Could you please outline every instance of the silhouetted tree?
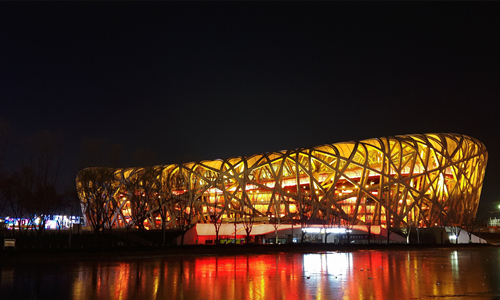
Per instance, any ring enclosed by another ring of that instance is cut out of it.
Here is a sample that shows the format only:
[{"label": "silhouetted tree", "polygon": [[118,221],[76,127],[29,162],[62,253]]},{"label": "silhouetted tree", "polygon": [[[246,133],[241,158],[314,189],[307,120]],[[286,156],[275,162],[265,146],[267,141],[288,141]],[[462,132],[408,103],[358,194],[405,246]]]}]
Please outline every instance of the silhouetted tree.
[{"label": "silhouetted tree", "polygon": [[43,234],[47,220],[56,210],[62,206],[62,194],[59,193],[55,185],[44,180],[43,175],[41,179],[32,168],[24,167],[21,176],[22,176],[18,188],[18,198],[21,199],[29,218],[29,222],[33,228],[40,234]]},{"label": "silhouetted tree", "polygon": [[325,238],[324,243],[327,243],[327,239],[331,232],[328,232],[330,228],[339,227],[340,229],[341,219],[341,214],[336,206],[332,204],[333,200],[334,199],[331,199],[327,200],[327,206],[325,216],[323,222],[323,227],[325,234]]},{"label": "silhouetted tree", "polygon": [[49,216],[53,214],[62,204],[62,194],[58,189],[58,183],[62,161],[62,153],[63,149],[62,145],[62,134],[51,132],[46,130],[26,139],[25,144],[29,149],[29,163],[24,166],[21,173],[22,184],[19,191],[19,197],[24,198],[23,202],[26,203],[26,210],[29,215],[31,224],[34,225],[35,221],[37,225],[33,226],[39,234],[43,234],[46,222]]},{"label": "silhouetted tree", "polygon": [[146,168],[144,169],[140,169],[133,171],[133,174],[130,174],[125,187],[127,194],[127,200],[130,202],[131,218],[130,226],[135,225],[142,231],[144,227],[144,222],[148,214],[151,206],[154,205],[154,201],[157,196],[156,194],[157,175],[154,168]]},{"label": "silhouetted tree", "polygon": [[243,222],[244,227],[246,234],[245,243],[249,243],[250,241],[250,235],[253,228],[255,217],[255,212],[252,207],[247,207],[244,209]]},{"label": "silhouetted tree", "polygon": [[[5,209],[8,210],[11,216],[16,219],[21,219],[27,217],[26,207],[26,203],[27,199],[21,196],[21,191],[22,177],[16,172],[3,177],[1,178],[0,185],[0,196],[3,200],[5,204]],[[21,221],[18,224],[19,233],[23,233]]]},{"label": "silhouetted tree", "polygon": [[214,226],[215,232],[216,234],[215,239],[215,243],[219,245],[219,232],[222,224],[221,219],[225,211],[225,206],[222,204],[224,203],[220,204],[224,201],[220,201],[221,198],[216,195],[214,195],[213,200],[212,202],[210,197],[208,198],[209,202],[208,204],[207,202],[207,208],[210,221]]},{"label": "silhouetted tree", "polygon": [[78,175],[78,183],[77,190],[82,203],[83,211],[89,224],[93,229],[96,234],[100,231],[112,216],[112,212],[114,211],[112,200],[113,194],[115,190],[114,186],[115,182],[115,178],[114,169],[98,168],[88,168],[81,171]]},{"label": "silhouetted tree", "polygon": [[169,180],[171,194],[168,200],[173,206],[172,213],[175,218],[176,226],[182,231],[181,240],[181,246],[184,242],[185,233],[192,227],[193,219],[195,216],[195,208],[200,206],[200,199],[203,193],[198,191],[201,187],[201,181],[196,174],[183,166],[179,165],[179,170],[172,176],[170,182]]},{"label": "silhouetted tree", "polygon": [[410,218],[408,215],[406,220],[399,220],[400,227],[401,233],[405,236],[407,240],[407,244],[411,244],[410,243],[411,230],[414,224],[414,223]]},{"label": "silhouetted tree", "polygon": [[350,220],[346,218],[347,219],[342,220],[343,224],[343,228],[344,227],[346,231],[347,242],[349,245],[351,241],[351,237],[352,229],[353,229],[355,220]]},{"label": "silhouetted tree", "polygon": [[476,219],[473,214],[473,211],[470,209],[465,212],[463,219],[462,228],[467,232],[469,240],[469,243],[472,243],[472,236],[475,230],[479,229],[480,228],[480,224],[481,222]]},{"label": "silhouetted tree", "polygon": [[447,226],[450,231],[455,237],[455,243],[458,244],[459,242],[459,236],[461,232],[462,228],[460,226],[456,226],[456,225],[450,222],[448,222],[446,228]]}]

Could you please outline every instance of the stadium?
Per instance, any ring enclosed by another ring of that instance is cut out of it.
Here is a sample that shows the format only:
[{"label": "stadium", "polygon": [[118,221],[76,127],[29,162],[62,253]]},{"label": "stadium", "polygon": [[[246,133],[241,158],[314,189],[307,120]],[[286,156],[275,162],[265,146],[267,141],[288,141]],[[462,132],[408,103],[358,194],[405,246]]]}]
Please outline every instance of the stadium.
[{"label": "stadium", "polygon": [[98,231],[107,228],[143,228],[147,229],[176,228],[191,231],[187,235],[188,243],[212,243],[222,237],[262,236],[274,231],[278,242],[278,231],[288,230],[300,227],[299,233],[316,232],[349,232],[353,229],[369,228],[368,232],[390,234],[391,228],[429,228],[439,226],[462,226],[474,220],[477,211],[488,157],[487,149],[481,142],[471,137],[459,134],[438,133],[404,135],[322,145],[316,147],[265,153],[242,157],[148,167],[126,168],[86,168],[77,175],[77,187],[87,225]]}]

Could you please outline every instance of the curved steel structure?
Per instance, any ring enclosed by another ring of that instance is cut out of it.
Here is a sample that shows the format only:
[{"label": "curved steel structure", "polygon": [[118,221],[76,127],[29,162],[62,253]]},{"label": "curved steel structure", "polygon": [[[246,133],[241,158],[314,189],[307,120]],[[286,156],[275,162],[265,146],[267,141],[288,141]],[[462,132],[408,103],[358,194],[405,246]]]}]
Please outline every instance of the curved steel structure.
[{"label": "curved steel structure", "polygon": [[243,157],[141,168],[112,169],[108,168],[86,168],[77,175],[77,187],[88,224],[96,228],[136,226],[151,228],[160,228],[162,218],[167,226],[185,226],[196,223],[214,223],[231,220],[250,220],[264,222],[269,219],[283,223],[298,222],[303,223],[328,224],[343,222],[355,225],[366,224],[390,227],[409,226],[426,227],[448,225],[461,225],[474,219],[478,207],[488,155],[485,145],[475,139],[461,134],[414,134],[324,145],[315,147],[259,154]]}]

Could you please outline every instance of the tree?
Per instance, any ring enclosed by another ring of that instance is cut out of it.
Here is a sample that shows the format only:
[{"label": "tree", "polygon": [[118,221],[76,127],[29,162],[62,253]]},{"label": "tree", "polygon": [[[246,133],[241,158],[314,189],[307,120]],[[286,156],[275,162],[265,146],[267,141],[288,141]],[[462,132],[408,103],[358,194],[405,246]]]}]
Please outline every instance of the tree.
[{"label": "tree", "polygon": [[[37,180],[36,182],[25,180],[22,188],[20,197],[24,197],[27,212],[29,217],[30,223],[39,234],[43,234],[47,220],[56,210],[62,206],[62,194],[59,193],[55,185],[51,183]],[[28,174],[32,171],[28,168],[23,171],[23,177],[32,177]]]},{"label": "tree", "polygon": [[182,232],[181,241],[181,246],[184,242],[185,233],[191,228],[193,219],[195,215],[195,208],[199,208],[199,200],[203,193],[202,190],[201,178],[189,169],[181,165],[178,165],[178,169],[171,177],[169,181],[169,198],[168,200],[173,207],[171,210],[175,219],[175,223]]},{"label": "tree", "polygon": [[88,168],[81,171],[77,176],[77,189],[82,205],[84,215],[96,234],[100,231],[112,216],[113,208],[112,198],[115,190],[115,175],[114,169],[100,168]]},{"label": "tree", "polygon": [[372,226],[371,221],[367,221],[369,222],[365,222],[365,226],[367,227],[367,234],[368,232],[367,239],[369,245],[371,242],[372,237],[371,230]]},{"label": "tree", "polygon": [[306,232],[307,234],[307,229],[309,225],[309,220],[307,215],[306,214],[302,214],[300,219],[301,229],[301,243],[304,243]]},{"label": "tree", "polygon": [[474,216],[473,211],[470,209],[465,212],[463,219],[462,228],[467,232],[469,240],[469,243],[472,243],[472,236],[475,230],[479,229],[480,227],[480,221],[477,220]]},{"label": "tree", "polygon": [[275,243],[278,244],[278,228],[280,227],[281,223],[281,201],[278,200],[278,197],[275,197],[274,200],[274,216],[272,216],[271,221],[272,224],[275,230]]},{"label": "tree", "polygon": [[139,231],[142,231],[144,227],[144,223],[157,196],[158,189],[156,188],[158,175],[156,168],[147,168],[134,170],[127,179],[125,186],[128,200],[130,204],[131,215],[131,221],[128,226],[136,225],[139,229]]},{"label": "tree", "polygon": [[443,216],[445,227],[446,228],[447,227],[452,234],[455,240],[455,243],[458,244],[459,242],[459,238],[461,231],[464,226],[464,222],[467,220],[463,216],[468,217],[469,221],[472,216],[473,215],[467,212],[463,214],[458,212],[460,211],[456,206],[452,206],[454,207],[451,207],[446,216]]},{"label": "tree", "polygon": [[455,239],[455,243],[458,244],[459,242],[459,236],[461,232],[462,228],[459,226],[454,226],[456,225],[452,223],[448,223],[448,226],[447,226],[451,233],[454,235]]},{"label": "tree", "polygon": [[278,234],[278,230],[280,226],[281,225],[279,216],[275,216],[277,217],[273,217],[270,219],[270,223],[273,225],[275,233],[275,244],[278,244],[278,239],[279,241]]},{"label": "tree", "polygon": [[341,214],[337,207],[336,207],[332,204],[333,200],[334,199],[329,199],[331,200],[327,200],[327,205],[326,210],[325,217],[322,223],[323,223],[323,229],[325,233],[325,238],[324,242],[326,245],[328,236],[332,233],[327,229],[330,229],[336,226],[340,228],[341,220]]},{"label": "tree", "polygon": [[343,225],[346,231],[347,243],[350,244],[351,240],[351,233],[354,226],[354,221],[348,220],[349,219],[344,219],[343,221]]},{"label": "tree", "polygon": [[40,170],[36,170],[29,166],[24,166],[20,172],[9,179],[14,186],[10,192],[16,195],[9,195],[10,207],[12,212],[16,218],[28,218],[28,225],[39,234],[43,234],[46,222],[50,216],[62,205],[62,194],[59,193],[54,183],[50,182],[44,172],[40,172]]},{"label": "tree", "polygon": [[401,233],[405,236],[407,240],[407,244],[410,244],[411,230],[414,224],[415,223],[411,220],[411,216],[408,214],[406,218],[406,220],[399,220],[400,227]]},{"label": "tree", "polygon": [[[148,220],[151,224],[152,228],[156,226],[155,221],[155,217],[156,213],[160,213],[162,216],[161,206],[155,206],[160,203],[162,191],[162,183],[161,179],[162,173],[162,169],[159,167],[147,167],[144,171],[142,178],[143,178],[143,191],[145,199],[147,203],[148,208],[147,215]],[[163,223],[163,216],[162,221]]]},{"label": "tree", "polygon": [[209,203],[207,203],[207,208],[210,221],[214,226],[215,231],[216,235],[215,242],[217,244],[219,244],[219,232],[222,224],[221,219],[223,215],[225,210],[225,206],[221,205],[220,204],[220,198],[216,195],[214,195],[213,201],[214,202],[210,201],[210,196],[208,197]]},{"label": "tree", "polygon": [[244,227],[246,234],[245,242],[246,244],[250,243],[250,234],[253,228],[253,226],[255,218],[255,213],[252,207],[245,207],[244,211],[243,222]]},{"label": "tree", "polygon": [[464,221],[464,223],[462,225],[463,229],[466,230],[468,237],[468,242],[471,243],[472,243],[472,236],[475,230],[479,229],[480,225],[479,222],[477,222],[475,218],[471,218],[471,219]]},{"label": "tree", "polygon": [[182,233],[181,238],[181,246],[184,242],[185,233],[189,230],[191,226],[191,222],[194,214],[194,202],[190,197],[189,192],[188,195],[184,195],[184,198],[182,195],[175,197],[174,203],[176,208],[174,210],[176,213],[176,217],[178,221],[178,226]]},{"label": "tree", "polygon": [[390,203],[391,201],[391,192],[388,186],[383,187],[383,196],[385,200],[386,203],[385,208],[386,221],[387,239],[387,244],[391,243],[390,242],[390,236],[392,232],[394,224],[390,224],[395,221],[393,215],[393,214]]},{"label": "tree", "polygon": [[[17,173],[13,173],[3,177],[0,182],[0,195],[5,203],[6,208],[14,218],[19,220],[26,217],[26,203],[25,205],[26,198],[22,197],[21,192],[21,183],[22,185],[21,176]],[[18,227],[19,232],[21,235],[23,231],[21,222],[19,222]]]},{"label": "tree", "polygon": [[23,201],[26,205],[26,210],[29,216],[31,225],[39,234],[43,234],[46,222],[49,216],[62,205],[62,194],[58,189],[58,182],[62,161],[62,134],[51,132],[46,130],[26,139],[25,144],[29,149],[30,154],[29,161],[22,169],[21,175],[22,183],[19,197],[24,197]]},{"label": "tree", "polygon": [[165,242],[166,226],[167,216],[170,215],[167,206],[168,193],[165,189],[166,185],[163,181],[163,173],[161,168],[155,168],[155,172],[157,173],[158,178],[157,182],[153,188],[153,189],[156,194],[153,198],[154,205],[161,218],[162,240],[162,245],[165,245],[166,241]]}]

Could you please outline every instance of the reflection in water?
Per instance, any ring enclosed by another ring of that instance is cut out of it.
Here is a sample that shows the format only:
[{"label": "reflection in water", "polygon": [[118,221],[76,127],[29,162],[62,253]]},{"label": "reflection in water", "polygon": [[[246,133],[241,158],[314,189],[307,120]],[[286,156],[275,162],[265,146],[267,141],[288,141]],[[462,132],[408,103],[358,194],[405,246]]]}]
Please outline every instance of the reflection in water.
[{"label": "reflection in water", "polygon": [[343,253],[331,252],[310,254],[286,253],[259,255],[213,256],[187,256],[108,262],[82,262],[71,264],[60,263],[19,266],[15,267],[0,267],[0,293],[2,299],[20,298],[49,299],[59,298],[72,299],[218,299],[394,299],[425,298],[437,295],[458,299],[482,298],[487,299],[500,295],[500,277],[496,269],[500,264],[500,250],[495,248],[477,248],[456,250],[444,249],[416,251],[364,251]]}]

